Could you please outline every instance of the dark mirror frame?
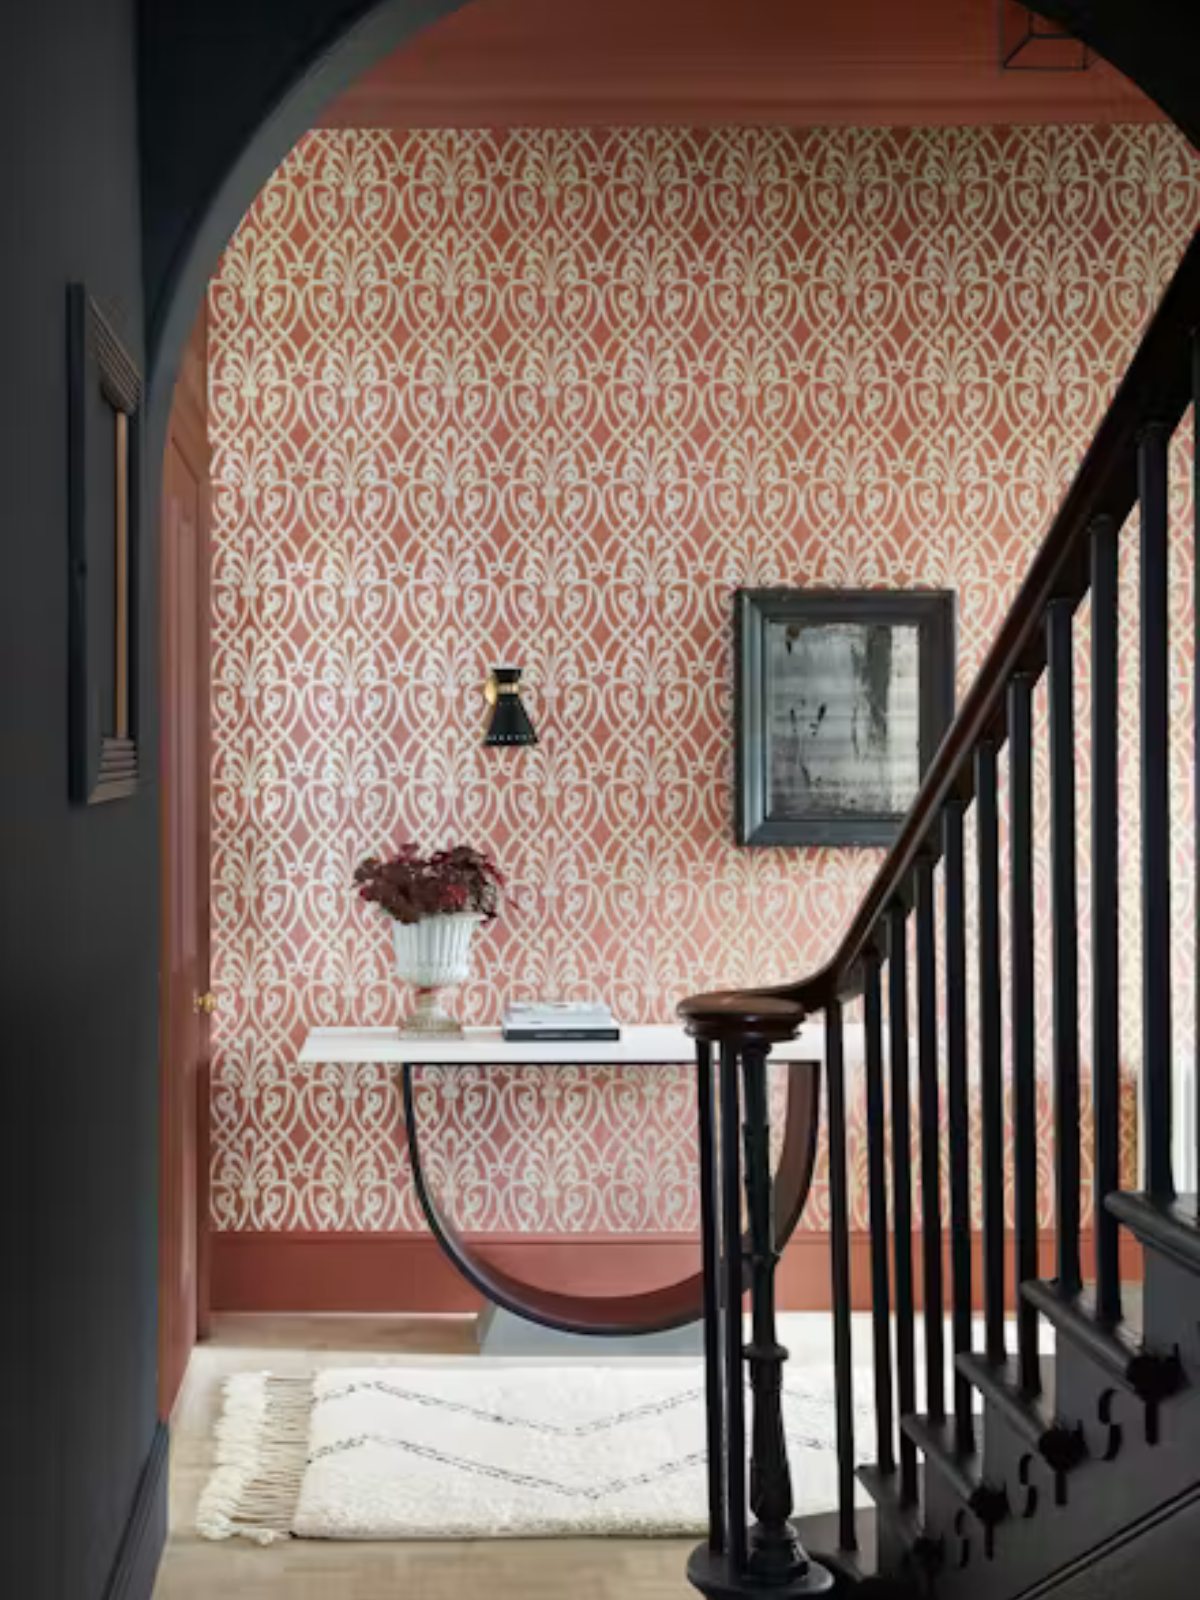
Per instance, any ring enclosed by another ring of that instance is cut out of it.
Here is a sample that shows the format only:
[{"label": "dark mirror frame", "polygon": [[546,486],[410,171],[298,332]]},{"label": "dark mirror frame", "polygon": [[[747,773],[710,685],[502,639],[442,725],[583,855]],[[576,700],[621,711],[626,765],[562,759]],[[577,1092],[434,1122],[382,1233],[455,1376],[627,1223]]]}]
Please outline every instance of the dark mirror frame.
[{"label": "dark mirror frame", "polygon": [[[88,805],[134,795],[138,781],[137,705],[138,573],[142,382],[139,371],[84,285],[71,284],[67,292],[68,426],[69,663],[69,784],[71,801]],[[115,493],[100,492],[93,481],[95,451],[108,448],[113,452]],[[96,394],[112,416],[112,445],[94,438]],[[111,593],[98,594],[90,572],[109,569],[109,548],[115,582]],[[101,606],[111,609],[112,629],[97,627]],[[114,645],[107,661],[96,638],[110,635]]]},{"label": "dark mirror frame", "polygon": [[916,625],[919,630],[919,764],[922,779],[953,717],[955,690],[955,594],[947,590],[841,590],[814,588],[737,589],[734,600],[735,842],[753,846],[806,846],[885,847],[893,844],[903,816],[890,813],[773,818],[768,815],[768,777],[769,743],[766,730],[766,632],[769,625],[782,622]]}]

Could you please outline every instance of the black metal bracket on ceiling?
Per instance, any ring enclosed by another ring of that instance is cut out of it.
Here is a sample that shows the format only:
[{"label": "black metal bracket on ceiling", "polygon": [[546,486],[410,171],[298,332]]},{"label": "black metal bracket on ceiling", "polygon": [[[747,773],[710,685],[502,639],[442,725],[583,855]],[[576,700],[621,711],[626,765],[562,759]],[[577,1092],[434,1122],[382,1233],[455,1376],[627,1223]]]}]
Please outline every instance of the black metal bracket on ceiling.
[{"label": "black metal bracket on ceiling", "polygon": [[1016,0],[997,0],[997,17],[1000,71],[1055,72],[1082,72],[1090,69],[1092,58],[1087,45],[1060,26],[1050,23]]}]

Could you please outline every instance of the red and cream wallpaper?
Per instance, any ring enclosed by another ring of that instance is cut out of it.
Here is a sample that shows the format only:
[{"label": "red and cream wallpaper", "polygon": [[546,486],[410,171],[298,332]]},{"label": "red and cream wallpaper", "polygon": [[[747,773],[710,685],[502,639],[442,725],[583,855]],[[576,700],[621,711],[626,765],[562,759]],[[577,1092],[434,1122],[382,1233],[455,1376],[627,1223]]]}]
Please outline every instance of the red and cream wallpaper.
[{"label": "red and cream wallpaper", "polygon": [[[948,586],[958,595],[958,690],[967,687],[1184,244],[1200,221],[1200,162],[1172,127],[314,133],[295,148],[244,220],[210,289],[210,404],[215,486],[213,714],[213,980],[223,999],[214,1040],[212,1220],[219,1230],[416,1229],[394,1083],[381,1068],[296,1064],[310,1025],[388,1024],[405,1009],[386,930],[349,889],[354,863],[391,842],[488,845],[510,876],[511,903],[477,944],[474,976],[457,998],[467,1021],[495,1021],[506,996],[604,996],[626,1021],[667,1020],[687,992],[805,973],[830,953],[881,858],[872,850],[743,850],[731,842],[730,596],[739,585]],[[428,1083],[441,1108],[436,1149],[463,1221],[483,1231],[676,1231],[694,1225],[689,1072],[632,1068],[610,1074],[539,1070]],[[484,676],[496,664],[522,666],[541,745],[518,751],[482,748]],[[1186,658],[1175,672],[1180,726],[1191,716]],[[1174,778],[1190,813],[1189,748]]]}]

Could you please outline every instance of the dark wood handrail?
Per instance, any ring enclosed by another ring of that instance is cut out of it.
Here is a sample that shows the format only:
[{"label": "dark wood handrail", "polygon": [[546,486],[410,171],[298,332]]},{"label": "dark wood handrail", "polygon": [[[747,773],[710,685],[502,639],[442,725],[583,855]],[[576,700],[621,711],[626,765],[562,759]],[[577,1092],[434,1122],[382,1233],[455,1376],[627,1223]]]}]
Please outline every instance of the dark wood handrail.
[{"label": "dark wood handrail", "polygon": [[974,797],[973,754],[984,740],[1002,741],[1006,733],[1006,690],[1016,673],[1040,674],[1045,664],[1043,621],[1049,603],[1065,599],[1077,606],[1088,590],[1089,530],[1105,516],[1121,527],[1137,500],[1136,453],[1138,435],[1152,425],[1175,431],[1191,400],[1191,341],[1200,326],[1200,231],[1196,232],[1175,273],[988,654],[936,754],[896,840],[859,907],[836,954],[820,971],[798,982],[744,992],[793,1000],[809,1015],[822,1010],[832,999],[857,993],[862,955],[876,945],[878,925],[890,903],[910,901],[914,867],[922,856],[937,860],[941,850],[939,821],[945,804],[955,798],[965,805]]}]

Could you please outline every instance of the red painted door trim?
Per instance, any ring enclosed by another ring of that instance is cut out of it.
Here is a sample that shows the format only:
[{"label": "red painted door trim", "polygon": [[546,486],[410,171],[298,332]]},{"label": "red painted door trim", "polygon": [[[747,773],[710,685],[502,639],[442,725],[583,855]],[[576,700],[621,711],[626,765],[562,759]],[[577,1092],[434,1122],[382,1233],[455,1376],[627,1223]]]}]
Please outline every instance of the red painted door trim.
[{"label": "red painted door trim", "polygon": [[165,453],[161,510],[161,625],[160,812],[161,846],[159,1297],[159,1414],[170,1416],[195,1339],[206,1331],[209,1315],[208,1180],[209,1019],[195,1004],[209,990],[209,819],[210,475],[206,422],[206,318],[202,315],[194,329],[177,382]]}]

